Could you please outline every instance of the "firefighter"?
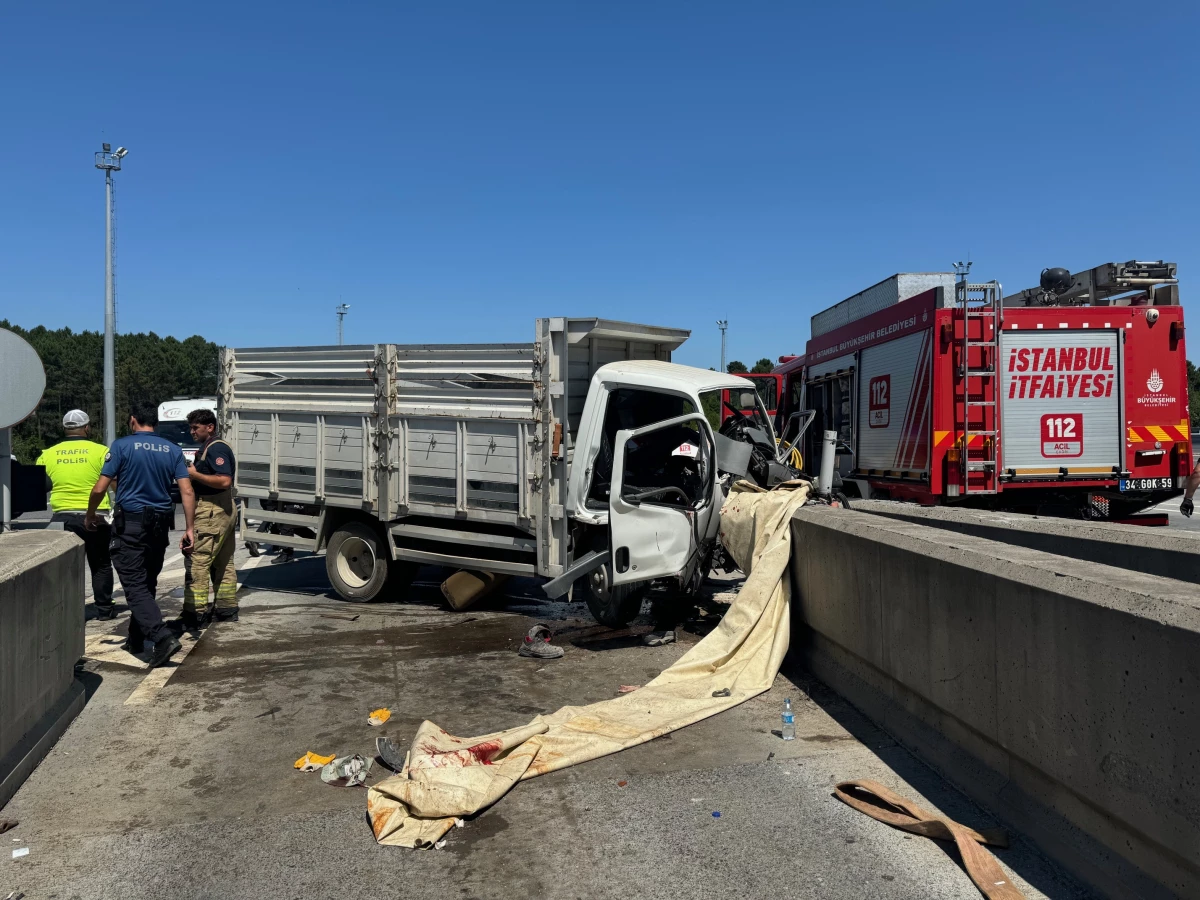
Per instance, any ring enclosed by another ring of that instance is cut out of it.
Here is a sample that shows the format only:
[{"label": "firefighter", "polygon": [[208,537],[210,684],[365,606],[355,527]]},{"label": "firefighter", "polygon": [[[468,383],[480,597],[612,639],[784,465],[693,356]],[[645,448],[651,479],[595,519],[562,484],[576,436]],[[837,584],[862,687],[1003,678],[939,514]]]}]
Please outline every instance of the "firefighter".
[{"label": "firefighter", "polygon": [[135,654],[142,652],[145,640],[153,642],[150,667],[162,666],[182,645],[163,621],[156,599],[157,583],[174,519],[174,506],[169,489],[172,481],[177,483],[185,514],[185,534],[181,545],[189,549],[192,543],[195,500],[181,447],[156,434],[157,410],[152,406],[135,405],[129,416],[130,435],[116,440],[107,452],[99,478],[91,491],[84,523],[89,532],[98,529],[97,510],[113,480],[116,484],[116,506],[113,517],[110,556],[124,589],[131,614],[128,639],[123,649]]},{"label": "firefighter", "polygon": [[226,441],[216,437],[217,419],[211,409],[198,409],[187,415],[192,439],[201,445],[188,471],[196,496],[195,543],[190,553],[185,581],[184,602],[180,623],[180,627],[193,630],[203,627],[209,619],[209,582],[215,586],[215,609],[211,615],[217,621],[238,621],[236,572],[233,558],[236,547],[235,530],[236,515],[232,487],[236,466],[232,449]]},{"label": "firefighter", "polygon": [[[35,464],[45,466],[52,512],[52,522],[61,522],[64,528],[82,539],[91,576],[96,619],[115,619],[116,611],[113,601],[114,577],[109,553],[110,525],[103,518],[98,519],[95,530],[87,530],[84,525],[90,490],[99,478],[107,448],[89,439],[90,418],[86,412],[73,408],[62,419],[66,439],[42,451]],[[98,510],[107,514],[111,507],[106,495],[100,502]]]}]

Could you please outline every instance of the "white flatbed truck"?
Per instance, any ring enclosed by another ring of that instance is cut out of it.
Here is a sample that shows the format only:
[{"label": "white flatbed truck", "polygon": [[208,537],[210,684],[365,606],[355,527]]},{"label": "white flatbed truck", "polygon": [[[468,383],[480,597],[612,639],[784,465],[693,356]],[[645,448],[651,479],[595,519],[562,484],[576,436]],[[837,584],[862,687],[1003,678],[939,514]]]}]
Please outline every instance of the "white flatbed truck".
[{"label": "white flatbed truck", "polygon": [[[697,588],[712,558],[723,495],[717,448],[732,444],[710,425],[722,391],[755,391],[738,377],[670,363],[671,354],[690,334],[684,330],[589,318],[536,319],[534,342],[517,344],[373,345],[223,350],[219,393],[221,422],[238,461],[235,487],[243,502],[255,497],[273,509],[253,510],[254,519],[307,531],[314,536],[274,535],[262,542],[327,553],[327,573],[337,593],[350,600],[402,597],[421,564],[547,579],[546,594],[560,597],[582,578],[592,614],[604,624],[621,625],[635,616],[650,582],[669,577],[685,590]],[[764,408],[755,415],[773,445],[774,436]]]}]

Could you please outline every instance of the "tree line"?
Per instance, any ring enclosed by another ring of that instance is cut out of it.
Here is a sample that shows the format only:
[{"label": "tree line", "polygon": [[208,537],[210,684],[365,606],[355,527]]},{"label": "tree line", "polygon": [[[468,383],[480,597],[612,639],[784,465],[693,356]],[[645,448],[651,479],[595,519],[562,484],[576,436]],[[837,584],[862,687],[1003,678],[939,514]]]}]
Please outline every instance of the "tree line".
[{"label": "tree line", "polygon": [[[104,424],[103,369],[103,335],[95,331],[50,330],[41,326],[27,330],[0,318],[0,328],[11,330],[29,342],[41,357],[46,377],[46,390],[35,413],[13,429],[14,453],[22,464],[33,464],[42,450],[63,439],[62,416],[71,409],[83,409],[92,420],[92,439],[103,442]],[[181,340],[150,334],[118,334],[115,338],[117,435],[127,434],[127,412],[134,402],[156,406],[175,397],[195,397],[216,395],[219,346],[197,335]]]}]

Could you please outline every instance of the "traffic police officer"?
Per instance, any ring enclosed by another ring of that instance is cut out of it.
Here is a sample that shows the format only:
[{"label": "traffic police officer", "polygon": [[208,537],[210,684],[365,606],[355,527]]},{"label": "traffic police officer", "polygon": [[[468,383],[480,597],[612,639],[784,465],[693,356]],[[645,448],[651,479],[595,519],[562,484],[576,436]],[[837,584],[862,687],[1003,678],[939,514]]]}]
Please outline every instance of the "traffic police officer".
[{"label": "traffic police officer", "polygon": [[[103,518],[98,519],[96,530],[87,530],[84,525],[90,490],[99,477],[107,447],[89,440],[89,416],[82,409],[69,410],[62,420],[66,436],[65,440],[45,449],[35,463],[45,467],[49,490],[53,522],[61,522],[64,528],[82,539],[91,575],[96,618],[113,619],[116,614],[113,598],[113,572],[109,553],[110,527]],[[111,506],[105,495],[97,508],[106,514]]]},{"label": "traffic police officer", "polygon": [[195,499],[180,446],[154,433],[158,414],[153,406],[134,405],[129,418],[130,435],[116,440],[105,457],[101,474],[90,495],[85,525],[90,530],[98,528],[96,511],[110,484],[116,480],[116,506],[112,522],[111,559],[123,586],[132,615],[125,650],[139,654],[146,639],[153,643],[150,667],[162,666],[182,645],[163,621],[156,599],[157,583],[175,514],[169,487],[173,479],[177,484],[184,509],[186,530],[181,546],[186,551],[192,545]]},{"label": "traffic police officer", "polygon": [[212,409],[198,409],[187,415],[192,440],[201,444],[196,453],[194,464],[188,466],[188,473],[196,496],[195,541],[189,560],[185,583],[181,626],[191,629],[202,627],[208,619],[209,581],[216,587],[214,619],[218,621],[238,621],[237,575],[233,559],[236,546],[233,478],[236,469],[234,455],[228,443],[216,436],[217,421]]}]

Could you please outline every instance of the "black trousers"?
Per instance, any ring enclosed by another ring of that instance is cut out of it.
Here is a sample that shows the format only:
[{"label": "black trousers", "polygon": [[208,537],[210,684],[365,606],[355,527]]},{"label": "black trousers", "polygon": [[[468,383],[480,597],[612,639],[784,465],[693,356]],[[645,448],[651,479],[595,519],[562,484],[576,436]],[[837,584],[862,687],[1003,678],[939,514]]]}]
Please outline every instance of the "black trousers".
[{"label": "black trousers", "polygon": [[114,515],[110,548],[111,560],[120,578],[131,614],[129,629],[130,642],[136,645],[147,639],[155,643],[170,634],[163,621],[161,610],[156,602],[157,580],[162,568],[173,518],[173,510],[161,511],[147,508],[137,512],[128,512],[118,508]]},{"label": "black trousers", "polygon": [[109,547],[111,536],[111,527],[102,519],[98,521],[96,530],[90,532],[84,528],[84,512],[59,512],[53,514],[51,522],[62,522],[65,530],[74,534],[83,540],[91,577],[94,603],[101,608],[113,605],[114,579]]}]

